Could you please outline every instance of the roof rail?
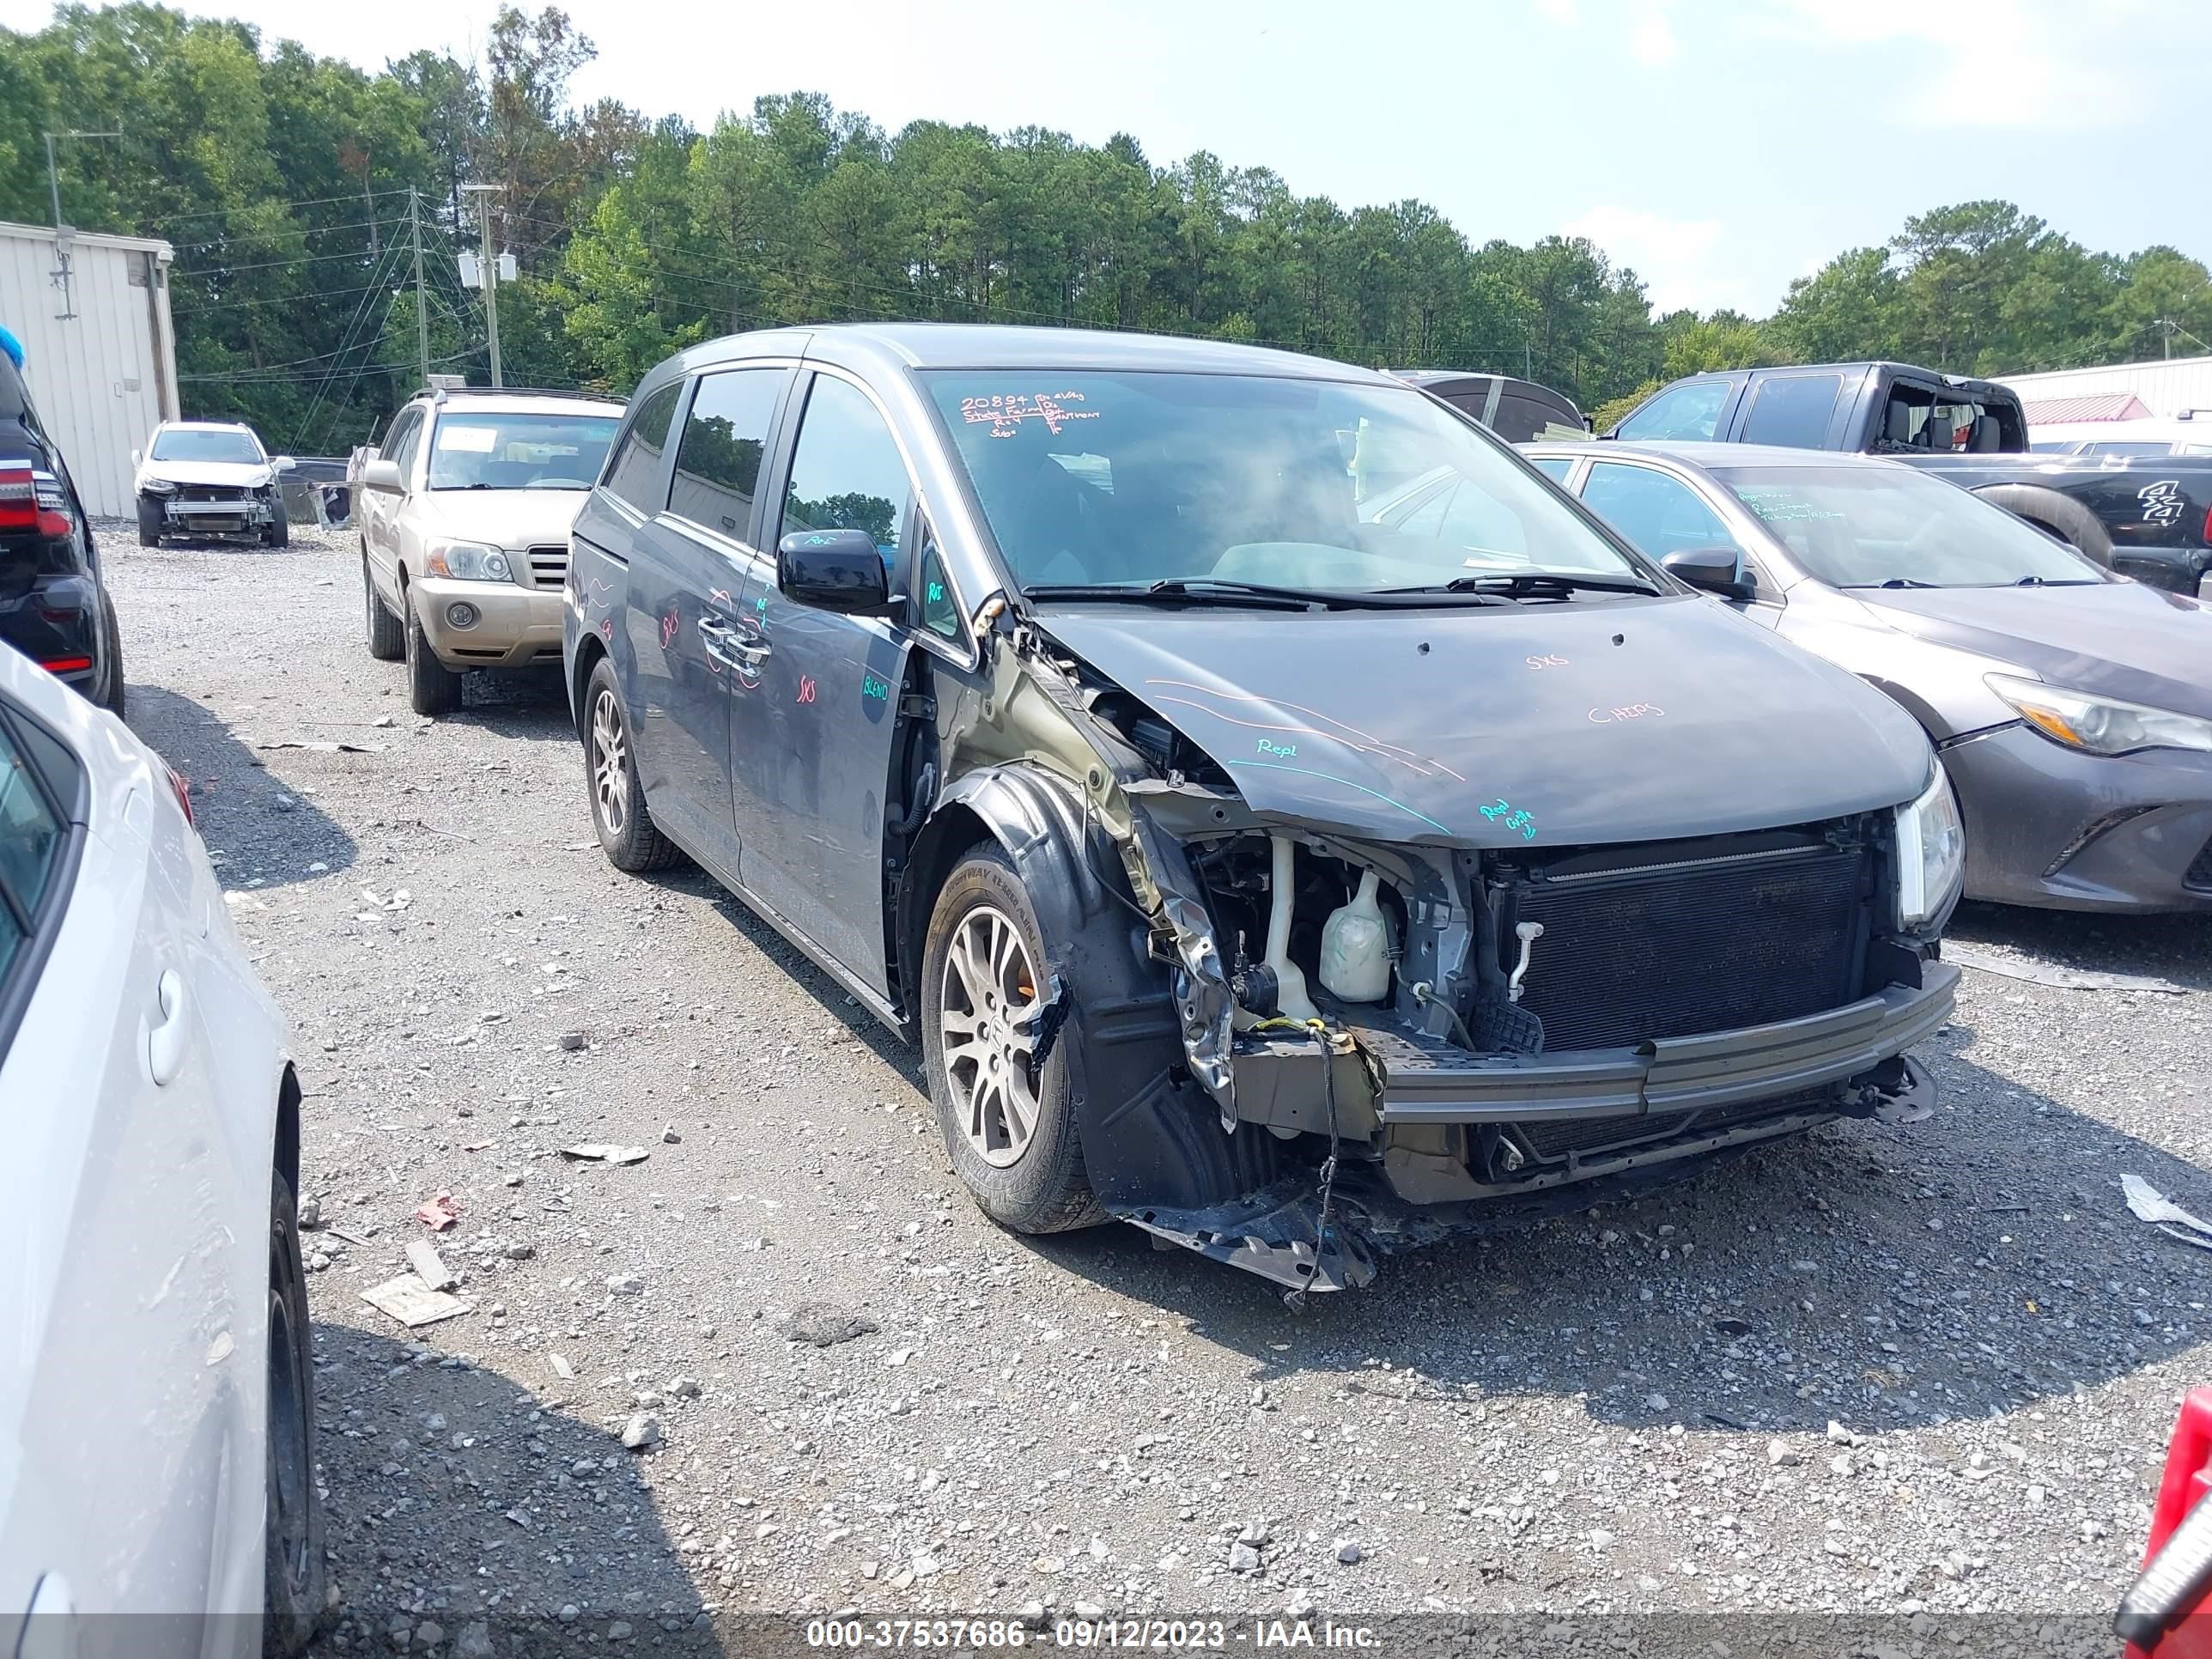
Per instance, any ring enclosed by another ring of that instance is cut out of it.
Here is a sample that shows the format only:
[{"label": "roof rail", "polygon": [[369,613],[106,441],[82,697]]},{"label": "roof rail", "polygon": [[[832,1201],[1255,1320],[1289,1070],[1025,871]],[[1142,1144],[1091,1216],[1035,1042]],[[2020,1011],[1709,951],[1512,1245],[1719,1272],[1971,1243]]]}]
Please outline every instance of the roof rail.
[{"label": "roof rail", "polygon": [[477,395],[564,398],[617,403],[625,401],[619,394],[574,387],[562,388],[538,387],[510,385],[500,386],[428,387],[414,395],[418,397],[428,396],[434,403],[444,401],[450,392],[461,392]]}]

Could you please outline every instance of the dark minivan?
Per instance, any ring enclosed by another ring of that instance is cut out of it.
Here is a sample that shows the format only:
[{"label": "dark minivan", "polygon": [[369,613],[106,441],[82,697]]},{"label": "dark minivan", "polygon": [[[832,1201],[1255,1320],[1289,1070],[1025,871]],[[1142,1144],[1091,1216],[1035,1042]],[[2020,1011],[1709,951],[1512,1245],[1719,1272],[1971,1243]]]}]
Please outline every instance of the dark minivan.
[{"label": "dark minivan", "polygon": [[7,354],[0,352],[0,638],[88,698],[120,716],[125,713],[125,680],[119,633],[112,603],[103,585],[93,533],[58,445],[40,421],[20,370]]},{"label": "dark minivan", "polygon": [[1033,1232],[1117,1218],[1300,1291],[1364,1282],[1380,1249],[1497,1215],[1636,1185],[1840,1115],[1917,1115],[1932,1085],[1905,1053],[1948,1017],[1957,973],[1937,953],[1962,864],[1958,811],[1919,728],[1885,697],[1707,599],[1604,528],[1476,422],[1382,374],[1246,346],[1073,331],[858,325],[746,335],[696,347],[647,375],[574,531],[563,645],[597,834],[620,869],[695,859],[894,1029],[917,1038],[951,1161],[988,1215]]}]

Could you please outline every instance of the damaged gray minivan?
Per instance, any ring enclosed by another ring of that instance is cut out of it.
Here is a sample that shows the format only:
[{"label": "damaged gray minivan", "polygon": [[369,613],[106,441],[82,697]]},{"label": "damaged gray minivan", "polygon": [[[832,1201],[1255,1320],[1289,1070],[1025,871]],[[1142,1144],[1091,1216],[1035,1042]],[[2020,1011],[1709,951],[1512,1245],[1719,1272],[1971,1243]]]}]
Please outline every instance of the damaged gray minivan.
[{"label": "damaged gray minivan", "polygon": [[988,1214],[1042,1232],[1117,1218],[1300,1291],[1364,1283],[1378,1250],[1642,1184],[1836,1116],[1924,1115],[1933,1085],[1905,1051],[1945,1022],[1957,978],[1937,945],[1960,887],[1963,839],[1952,793],[1917,725],[1880,693],[1731,613],[1603,528],[1478,424],[1385,375],[1289,354],[1166,337],[988,327],[859,325],[738,336],[690,349],[647,376],[575,528],[564,624],[566,665],[599,839],[622,869],[697,860],[888,1024],[916,1037],[952,1164]]}]

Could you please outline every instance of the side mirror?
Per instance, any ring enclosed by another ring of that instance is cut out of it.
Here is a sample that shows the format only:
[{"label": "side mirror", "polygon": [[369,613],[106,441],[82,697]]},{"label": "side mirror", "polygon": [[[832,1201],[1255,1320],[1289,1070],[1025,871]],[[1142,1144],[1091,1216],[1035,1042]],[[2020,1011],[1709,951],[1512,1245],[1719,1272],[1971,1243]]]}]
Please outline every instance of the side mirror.
[{"label": "side mirror", "polygon": [[780,592],[796,602],[830,611],[858,616],[884,615],[890,608],[885,559],[872,538],[865,532],[850,529],[793,532],[781,538],[777,549],[777,580]]},{"label": "side mirror", "polygon": [[398,464],[388,459],[376,459],[365,463],[361,476],[361,483],[365,489],[386,494],[404,494],[404,482]]},{"label": "side mirror", "polygon": [[130,452],[131,464],[135,469],[143,465],[143,454],[139,449],[134,448]]},{"label": "side mirror", "polygon": [[271,459],[270,465],[272,471],[279,473],[294,470],[296,465],[295,459],[288,455],[280,455]]},{"label": "side mirror", "polygon": [[1735,549],[1723,547],[1674,550],[1662,556],[1660,565],[1671,574],[1692,586],[1733,599],[1748,599],[1752,586],[1741,579],[1741,559]]}]

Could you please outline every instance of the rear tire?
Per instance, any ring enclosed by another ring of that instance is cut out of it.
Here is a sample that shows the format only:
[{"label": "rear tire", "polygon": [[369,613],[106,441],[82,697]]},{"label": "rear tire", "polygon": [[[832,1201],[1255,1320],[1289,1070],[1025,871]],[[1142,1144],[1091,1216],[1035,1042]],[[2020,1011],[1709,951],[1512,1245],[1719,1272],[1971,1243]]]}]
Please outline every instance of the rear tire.
[{"label": "rear tire", "polygon": [[407,645],[400,621],[393,616],[375,588],[365,545],[361,555],[365,605],[368,649],[373,659],[382,661],[395,661],[404,659]]},{"label": "rear tire", "polygon": [[289,547],[289,514],[280,488],[273,493],[271,504],[272,520],[263,531],[263,544],[275,548]]},{"label": "rear tire", "polygon": [[610,863],[628,872],[646,872],[670,867],[682,860],[683,853],[654,826],[643,789],[637,777],[634,749],[611,659],[602,657],[593,668],[586,690],[583,742],[587,787],[595,832]]},{"label": "rear tire", "polygon": [[920,995],[926,1077],[953,1167],[983,1212],[999,1224],[1024,1233],[1048,1233],[1097,1224],[1110,1218],[1093,1194],[1085,1167],[1070,1075],[1071,1048],[1082,1042],[1080,1012],[1070,1016],[1042,1068],[1030,1067],[1020,1049],[1024,1039],[1034,1045],[1035,1026],[1024,1019],[1044,993],[1043,971],[1048,959],[1029,896],[1000,848],[988,843],[969,853],[953,869],[935,902],[927,935]]},{"label": "rear tire", "polygon": [[310,1316],[302,1268],[295,1196],[282,1170],[273,1173],[269,1234],[269,1305],[263,1652],[265,1659],[289,1659],[307,1645],[323,1613],[326,1595],[324,1519],[315,1480],[315,1426]]},{"label": "rear tire", "polygon": [[402,589],[406,614],[404,635],[411,706],[417,714],[434,718],[453,713],[461,707],[461,673],[441,664],[430,646],[410,598],[406,598]]},{"label": "rear tire", "polygon": [[164,514],[164,509],[161,501],[142,493],[137,499],[137,509],[140,544],[147,547],[160,547]]}]

